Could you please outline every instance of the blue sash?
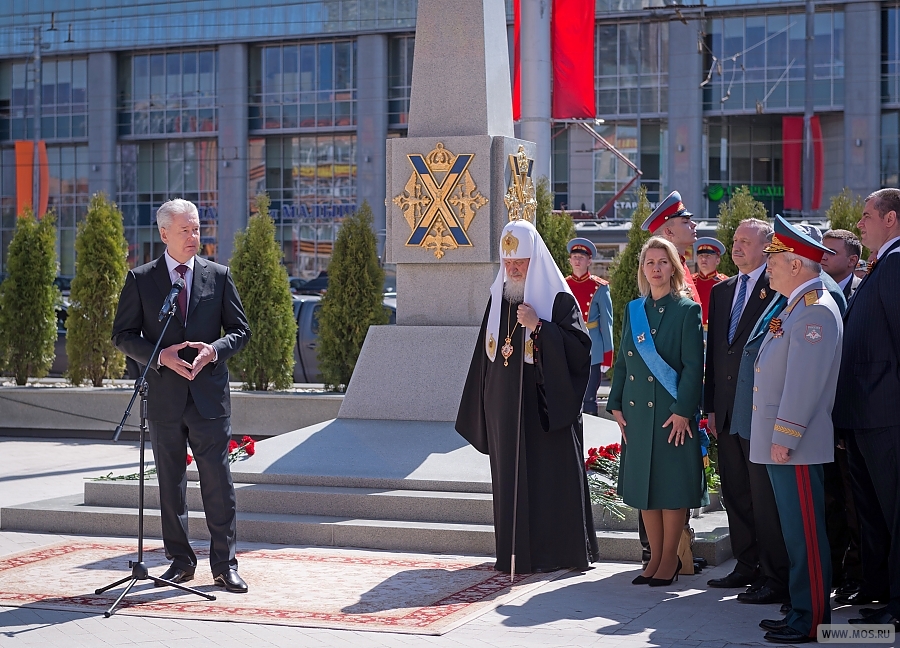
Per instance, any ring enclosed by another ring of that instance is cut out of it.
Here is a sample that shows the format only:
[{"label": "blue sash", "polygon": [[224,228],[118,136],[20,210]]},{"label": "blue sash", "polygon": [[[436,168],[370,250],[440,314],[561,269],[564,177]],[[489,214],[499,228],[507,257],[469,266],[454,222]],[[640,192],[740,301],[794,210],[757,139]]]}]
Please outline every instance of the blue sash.
[{"label": "blue sash", "polygon": [[650,330],[650,326],[644,307],[646,298],[638,298],[628,303],[633,340],[641,357],[652,373],[664,388],[677,400],[677,385],[678,377],[676,373],[657,352]]}]

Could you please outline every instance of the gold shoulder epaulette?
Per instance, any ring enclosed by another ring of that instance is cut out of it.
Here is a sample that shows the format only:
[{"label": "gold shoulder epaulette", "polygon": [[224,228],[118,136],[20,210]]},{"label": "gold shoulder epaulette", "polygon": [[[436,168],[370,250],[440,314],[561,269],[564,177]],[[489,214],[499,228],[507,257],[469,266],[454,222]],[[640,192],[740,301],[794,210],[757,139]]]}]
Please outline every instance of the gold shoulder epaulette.
[{"label": "gold shoulder epaulette", "polygon": [[810,306],[818,303],[819,299],[819,295],[817,290],[813,289],[804,294],[804,301],[806,306]]},{"label": "gold shoulder epaulette", "polygon": [[595,275],[591,275],[591,279],[596,283],[599,285],[608,285],[609,283],[608,281],[600,277]]}]

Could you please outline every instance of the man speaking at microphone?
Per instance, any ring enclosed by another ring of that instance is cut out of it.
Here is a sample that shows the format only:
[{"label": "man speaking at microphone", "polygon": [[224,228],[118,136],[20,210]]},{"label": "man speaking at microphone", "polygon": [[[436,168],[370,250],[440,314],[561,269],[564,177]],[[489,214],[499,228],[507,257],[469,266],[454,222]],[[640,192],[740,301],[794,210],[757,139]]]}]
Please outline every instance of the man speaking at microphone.
[{"label": "man speaking at microphone", "polygon": [[[200,475],[201,494],[210,535],[210,564],[215,584],[232,592],[247,592],[248,586],[237,572],[235,495],[228,458],[228,447],[231,434],[229,378],[226,360],[241,350],[251,337],[248,323],[228,267],[196,257],[200,242],[200,223],[196,205],[181,198],[165,202],[157,211],[157,225],[166,250],[162,257],[129,272],[119,300],[112,336],[115,346],[128,356],[151,369],[147,372],[149,429],[159,484],[162,531],[166,555],[173,563],[160,578],[177,583],[192,581],[198,561],[188,539],[188,513],[186,495],[186,447],[189,443]],[[164,336],[158,358],[151,358],[154,346],[162,333],[165,319],[160,310],[175,291],[176,313]],[[179,292],[172,289],[182,279],[186,287]]]}]

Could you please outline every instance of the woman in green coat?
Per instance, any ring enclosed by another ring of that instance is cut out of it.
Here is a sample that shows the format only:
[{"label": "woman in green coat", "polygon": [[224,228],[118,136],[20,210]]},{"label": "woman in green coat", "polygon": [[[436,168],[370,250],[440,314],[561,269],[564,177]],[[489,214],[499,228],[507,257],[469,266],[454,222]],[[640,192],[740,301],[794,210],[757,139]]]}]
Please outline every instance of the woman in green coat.
[{"label": "woman in green coat", "polygon": [[[703,369],[703,343],[700,305],[685,296],[685,280],[679,256],[674,246],[665,239],[653,237],[641,249],[638,284],[643,297],[627,309],[607,407],[619,424],[623,439],[618,491],[626,504],[640,510],[651,548],[651,560],[634,584],[668,585],[682,568],[677,553],[687,509],[700,506],[704,483],[700,442],[695,420],[701,397]],[[631,308],[638,308],[645,315],[633,321]],[[649,337],[655,347],[655,355],[647,343]]]}]

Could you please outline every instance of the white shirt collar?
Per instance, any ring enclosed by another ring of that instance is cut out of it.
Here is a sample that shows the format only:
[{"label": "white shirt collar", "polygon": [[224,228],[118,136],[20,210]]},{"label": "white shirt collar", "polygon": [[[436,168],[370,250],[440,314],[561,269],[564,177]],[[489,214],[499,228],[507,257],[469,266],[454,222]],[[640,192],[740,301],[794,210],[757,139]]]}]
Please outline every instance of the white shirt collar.
[{"label": "white shirt collar", "polygon": [[[175,271],[176,267],[181,264],[169,255],[168,250],[165,250],[164,256],[167,266],[168,271],[171,276]],[[188,268],[188,272],[192,272],[194,269],[194,264],[195,258],[193,255],[185,264]]]},{"label": "white shirt collar", "polygon": [[854,276],[853,272],[851,272],[846,278],[839,282],[838,281],[838,285],[841,289],[842,290],[847,286],[849,282],[851,282]]},{"label": "white shirt collar", "polygon": [[[752,288],[759,279],[762,274],[766,268],[766,263],[764,262],[761,266],[748,273],[746,273],[749,278],[748,283],[749,288]],[[739,277],[743,274],[742,272],[737,276]]]},{"label": "white shirt collar", "polygon": [[788,300],[788,304],[792,303],[796,297],[803,294],[809,290],[815,283],[821,284],[821,280],[818,276],[805,282],[796,288],[791,294]]},{"label": "white shirt collar", "polygon": [[877,258],[881,259],[882,257],[893,244],[899,240],[900,240],[900,235],[889,240],[882,245],[879,249],[877,253]]}]

